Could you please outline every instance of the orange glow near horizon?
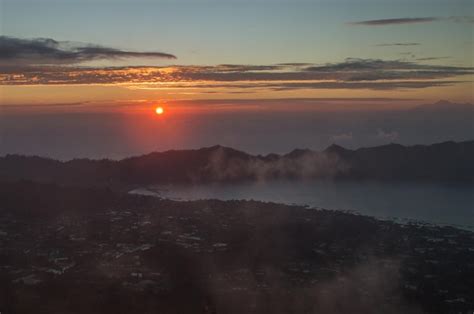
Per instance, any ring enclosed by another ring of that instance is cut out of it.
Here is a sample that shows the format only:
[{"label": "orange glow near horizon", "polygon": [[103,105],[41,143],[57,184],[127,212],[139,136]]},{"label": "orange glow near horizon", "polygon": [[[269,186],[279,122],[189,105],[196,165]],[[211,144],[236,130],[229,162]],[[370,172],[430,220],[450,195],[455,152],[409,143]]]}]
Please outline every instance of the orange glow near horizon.
[{"label": "orange glow near horizon", "polygon": [[157,115],[161,115],[165,112],[164,111],[163,107],[159,106],[155,108],[155,112]]}]

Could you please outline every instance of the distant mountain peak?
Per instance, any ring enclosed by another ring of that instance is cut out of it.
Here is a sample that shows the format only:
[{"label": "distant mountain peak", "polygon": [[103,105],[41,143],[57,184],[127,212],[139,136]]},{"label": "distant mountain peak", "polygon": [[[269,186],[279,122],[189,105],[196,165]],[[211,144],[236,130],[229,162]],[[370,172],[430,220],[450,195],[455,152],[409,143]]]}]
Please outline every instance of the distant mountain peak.
[{"label": "distant mountain peak", "polygon": [[238,150],[237,150],[233,148],[220,145],[215,145],[213,146],[201,149],[203,151],[210,152],[211,154],[213,153],[217,153],[222,154],[227,157],[232,157],[247,158],[251,156],[245,152]]},{"label": "distant mountain peak", "polygon": [[219,144],[216,145],[208,147],[205,147],[198,150],[205,151],[212,151],[210,152],[219,151],[226,151],[224,152],[231,151],[236,151],[235,149],[228,147],[223,146]]},{"label": "distant mountain peak", "polygon": [[351,151],[339,145],[333,143],[324,150],[324,152],[328,153],[332,153],[341,154]]},{"label": "distant mountain peak", "polygon": [[286,157],[295,158],[300,157],[309,153],[313,153],[314,152],[309,149],[294,149],[289,153],[285,155]]},{"label": "distant mountain peak", "polygon": [[216,150],[221,148],[225,148],[222,145],[218,144],[216,145],[215,145],[207,147],[200,148],[200,150]]}]

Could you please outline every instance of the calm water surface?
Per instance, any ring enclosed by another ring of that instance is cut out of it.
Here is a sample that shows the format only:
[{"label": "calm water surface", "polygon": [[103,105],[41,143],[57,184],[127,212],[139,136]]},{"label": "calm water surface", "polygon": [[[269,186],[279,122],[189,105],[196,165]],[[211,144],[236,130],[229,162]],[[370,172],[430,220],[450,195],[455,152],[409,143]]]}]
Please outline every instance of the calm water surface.
[{"label": "calm water surface", "polygon": [[420,220],[430,223],[454,225],[474,229],[474,185],[431,183],[392,183],[370,182],[304,182],[272,181],[268,182],[233,184],[185,185],[176,185],[160,186],[147,189],[138,189],[131,192],[136,193],[158,195],[162,197],[181,200],[214,199],[228,200],[237,199],[268,201],[292,204],[308,205],[314,207],[338,210],[347,210],[375,217],[400,221],[411,220]]}]

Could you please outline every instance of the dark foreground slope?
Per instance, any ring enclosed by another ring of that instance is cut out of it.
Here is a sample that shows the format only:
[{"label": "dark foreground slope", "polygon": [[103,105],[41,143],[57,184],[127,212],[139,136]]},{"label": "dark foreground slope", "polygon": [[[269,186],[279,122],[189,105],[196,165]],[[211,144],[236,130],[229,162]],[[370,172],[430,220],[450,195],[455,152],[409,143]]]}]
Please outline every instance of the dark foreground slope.
[{"label": "dark foreground slope", "polygon": [[474,309],[474,234],[453,228],[413,225],[400,225],[345,213],[250,201],[214,201],[178,202],[142,196],[121,194],[107,190],[68,188],[30,183],[0,184],[0,312],[5,313],[276,313],[469,313]]},{"label": "dark foreground slope", "polygon": [[306,150],[295,150],[285,155],[272,154],[265,156],[255,156],[229,148],[218,146],[194,150],[170,151],[139,156],[118,161],[79,159],[63,162],[45,158],[10,155],[0,158],[0,180],[16,180],[20,179],[81,185],[122,186],[167,183],[216,182],[268,179],[350,179],[395,180],[474,181],[474,141],[458,142],[448,142],[426,146],[420,145],[407,147],[395,144],[370,148],[362,148],[355,150],[350,150],[334,145],[321,152]]}]

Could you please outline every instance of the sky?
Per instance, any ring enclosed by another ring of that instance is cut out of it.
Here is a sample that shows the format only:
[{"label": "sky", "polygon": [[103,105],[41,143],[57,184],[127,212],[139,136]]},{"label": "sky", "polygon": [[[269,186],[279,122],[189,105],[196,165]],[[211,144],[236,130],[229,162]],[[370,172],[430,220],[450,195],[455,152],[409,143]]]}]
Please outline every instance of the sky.
[{"label": "sky", "polygon": [[[0,0],[0,153],[22,153],[48,155],[61,158],[88,156],[121,157],[153,150],[197,147],[201,145],[226,144],[259,153],[283,151],[299,145],[319,149],[334,141],[353,147],[397,141],[407,143],[468,139],[474,135],[469,124],[472,111],[462,104],[474,103],[473,80],[474,2],[470,0],[275,1],[265,0],[176,1],[70,0]],[[442,120],[443,129],[425,121],[415,107],[432,103],[440,118],[446,115],[445,109],[451,107],[463,122],[447,124]],[[162,106],[166,113],[156,118],[153,108]],[[395,124],[386,125],[393,112],[397,116]],[[425,131],[422,138],[412,124]],[[439,100],[448,100],[442,106],[436,105]]]}]

